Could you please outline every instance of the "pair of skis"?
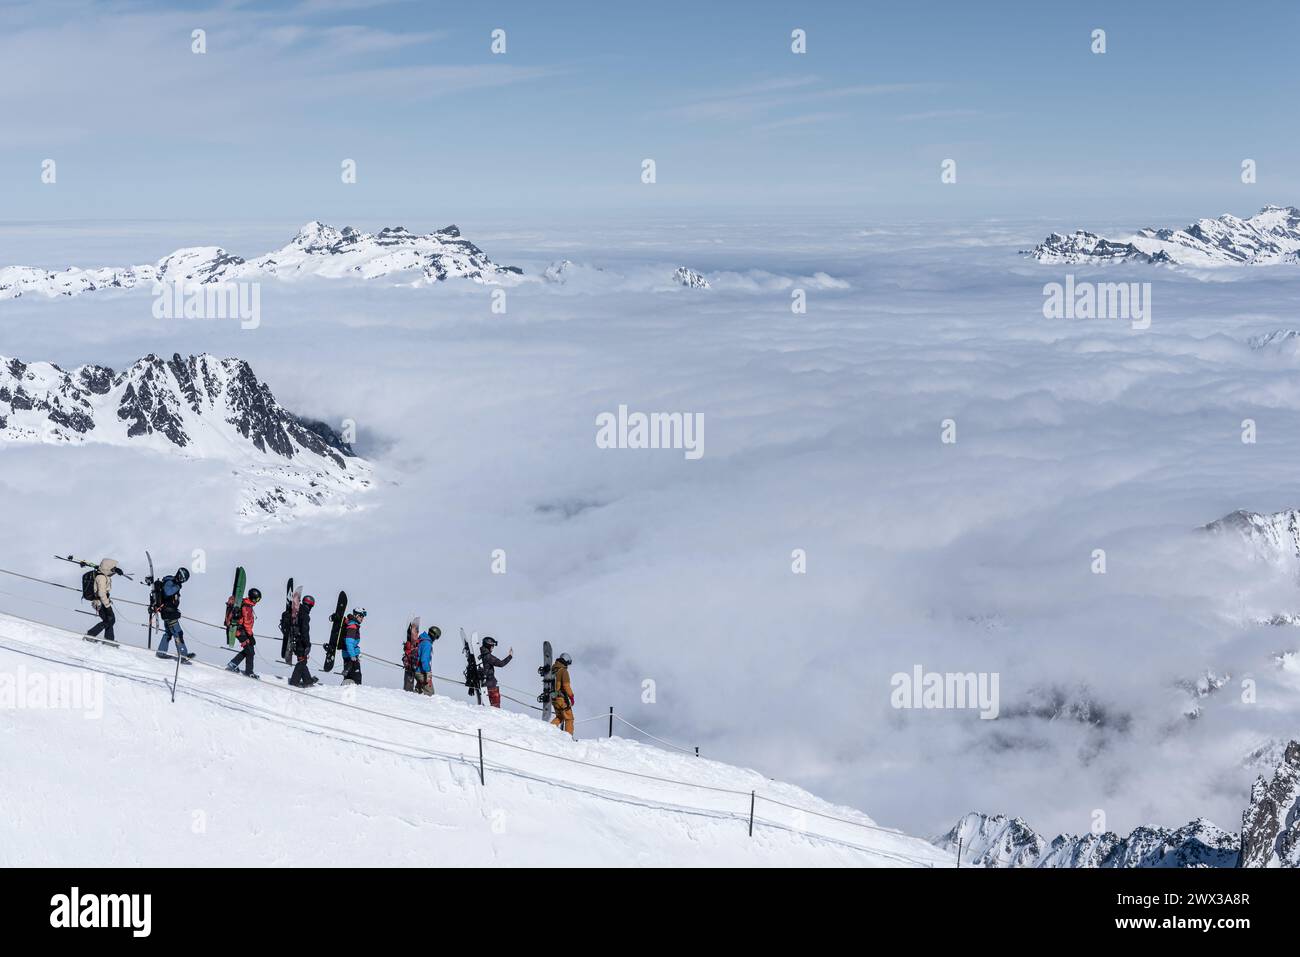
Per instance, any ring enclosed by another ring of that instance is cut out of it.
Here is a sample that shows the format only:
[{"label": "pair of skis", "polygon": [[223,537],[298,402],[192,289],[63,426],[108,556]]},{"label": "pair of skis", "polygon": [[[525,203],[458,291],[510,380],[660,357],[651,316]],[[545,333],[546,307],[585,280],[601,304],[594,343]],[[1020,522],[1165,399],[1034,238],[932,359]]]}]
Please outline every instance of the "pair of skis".
[{"label": "pair of skis", "polygon": [[480,664],[470,646],[465,630],[461,627],[460,634],[462,638],[463,648],[467,663],[464,672],[464,677],[468,695],[475,697],[478,704],[482,706],[482,674]]}]

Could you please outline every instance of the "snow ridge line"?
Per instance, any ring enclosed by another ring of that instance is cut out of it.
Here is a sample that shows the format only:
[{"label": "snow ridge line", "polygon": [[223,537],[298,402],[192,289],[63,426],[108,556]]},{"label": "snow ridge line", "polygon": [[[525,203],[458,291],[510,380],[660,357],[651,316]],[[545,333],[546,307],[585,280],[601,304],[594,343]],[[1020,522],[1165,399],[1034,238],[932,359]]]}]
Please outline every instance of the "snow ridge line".
[{"label": "snow ridge line", "polygon": [[[343,735],[298,717],[202,689],[185,686],[180,691],[222,707],[293,726],[298,730],[356,744],[377,745],[387,752],[421,760],[439,760],[471,766],[476,763],[462,754],[458,755],[357,733]],[[672,812],[724,819],[747,821],[749,815],[722,809],[663,803],[642,796],[555,779],[493,761],[483,764],[496,772],[588,794],[604,799]],[[747,792],[660,777],[580,760],[484,737],[484,742],[611,772],[620,773],[680,786],[694,787],[718,793],[742,796],[746,794],[782,807],[848,825],[898,836],[901,832],[840,818]],[[151,686],[155,681],[146,675],[94,666],[84,659],[61,660],[0,642],[0,649],[55,664],[62,664]],[[755,816],[754,821],[765,826],[905,863],[928,867],[932,865],[879,849],[866,847]],[[314,695],[287,686],[262,685],[298,694],[308,699],[347,707],[370,714],[479,740],[476,735]],[[67,629],[0,610],[2,614],[78,638],[82,636]],[[224,673],[225,669],[203,662],[194,661],[200,666]],[[156,680],[170,689],[170,682],[160,675]],[[124,644],[128,650],[139,652],[148,650]],[[34,647],[6,635],[29,649]]]}]

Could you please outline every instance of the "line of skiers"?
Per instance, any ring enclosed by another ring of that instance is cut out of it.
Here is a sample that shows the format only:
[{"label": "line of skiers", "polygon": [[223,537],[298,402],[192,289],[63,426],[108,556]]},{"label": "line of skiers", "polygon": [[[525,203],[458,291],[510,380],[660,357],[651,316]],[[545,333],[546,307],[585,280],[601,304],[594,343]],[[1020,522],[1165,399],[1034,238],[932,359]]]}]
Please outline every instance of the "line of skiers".
[{"label": "line of skiers", "polygon": [[[168,647],[173,640],[180,659],[187,663],[196,656],[185,644],[180,611],[180,593],[191,574],[182,566],[173,574],[151,582],[148,612],[161,618],[163,629],[156,656],[169,659]],[[89,638],[116,643],[114,633],[115,617],[111,597],[112,577],[124,574],[116,560],[107,557],[83,577],[83,598],[88,598],[101,620],[85,633]],[[226,670],[237,673],[242,662],[245,676],[254,677],[256,607],[262,599],[262,591],[251,587],[237,608],[232,597],[227,599],[226,624],[235,626],[235,638],[241,650],[226,664]],[[309,673],[310,617],[315,604],[314,596],[304,595],[295,618],[288,607],[281,616],[281,632],[291,635],[291,653],[296,663],[288,683],[296,687],[309,688],[321,680]],[[433,696],[432,645],[442,636],[438,626],[431,626],[413,639],[409,635],[403,647],[404,690]],[[552,665],[553,687],[551,702],[555,716],[551,723],[572,735],[574,731],[573,705],[575,701],[568,670],[573,658],[563,652]],[[345,617],[342,628],[343,681],[361,684],[361,626],[367,615],[366,608],[356,608]],[[490,706],[501,708],[501,692],[495,669],[507,667],[513,659],[513,647],[502,660],[493,653],[499,642],[489,635],[482,639],[478,653],[480,682],[487,691]]]}]

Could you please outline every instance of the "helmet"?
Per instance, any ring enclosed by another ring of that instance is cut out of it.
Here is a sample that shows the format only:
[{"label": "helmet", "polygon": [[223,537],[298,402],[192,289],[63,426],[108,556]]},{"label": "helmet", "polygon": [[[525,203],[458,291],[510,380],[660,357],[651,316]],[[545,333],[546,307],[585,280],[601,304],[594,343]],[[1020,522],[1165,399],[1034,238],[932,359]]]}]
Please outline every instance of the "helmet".
[{"label": "helmet", "polygon": [[427,629],[427,633],[431,641],[437,641],[441,636],[441,629],[437,626],[431,626]]},{"label": "helmet", "polygon": [[247,595],[248,599],[255,603],[260,602],[262,595],[261,591],[257,588],[254,587],[248,591]]},{"label": "helmet", "polygon": [[489,636],[482,638],[481,647],[489,649],[495,647],[499,644],[496,639]]},{"label": "helmet", "polygon": [[301,604],[309,607],[313,607],[315,603],[314,597],[310,595],[306,595],[301,599]]},{"label": "helmet", "polygon": [[352,610],[351,617],[358,619],[366,618],[367,613],[366,608],[357,608]]},{"label": "helmet", "polygon": [[181,567],[176,570],[175,579],[183,585],[190,577],[190,572],[186,567]]},{"label": "helmet", "polygon": [[557,660],[563,663],[567,667],[572,665],[573,661],[572,657],[567,653],[563,653],[559,655]]}]

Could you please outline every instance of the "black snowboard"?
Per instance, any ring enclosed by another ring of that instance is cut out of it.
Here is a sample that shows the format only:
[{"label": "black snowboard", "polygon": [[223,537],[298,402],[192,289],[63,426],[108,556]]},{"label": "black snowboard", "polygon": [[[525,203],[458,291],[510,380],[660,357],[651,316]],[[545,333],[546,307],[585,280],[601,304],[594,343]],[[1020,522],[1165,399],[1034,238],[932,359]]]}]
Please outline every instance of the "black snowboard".
[{"label": "black snowboard", "polygon": [[282,635],[281,660],[287,664],[291,663],[293,642],[293,607],[294,579],[289,577],[286,589],[286,605],[280,620],[280,628]]},{"label": "black snowboard", "polygon": [[543,641],[543,654],[544,664],[537,670],[542,679],[543,690],[538,699],[542,704],[543,720],[550,722],[552,715],[552,699],[555,687],[555,678],[552,670],[553,662],[551,645],[549,641]]},{"label": "black snowboard", "polygon": [[325,646],[326,657],[322,669],[327,672],[332,671],[336,655],[341,638],[347,610],[347,594],[340,590],[335,612],[330,616],[331,627],[329,637]]}]

